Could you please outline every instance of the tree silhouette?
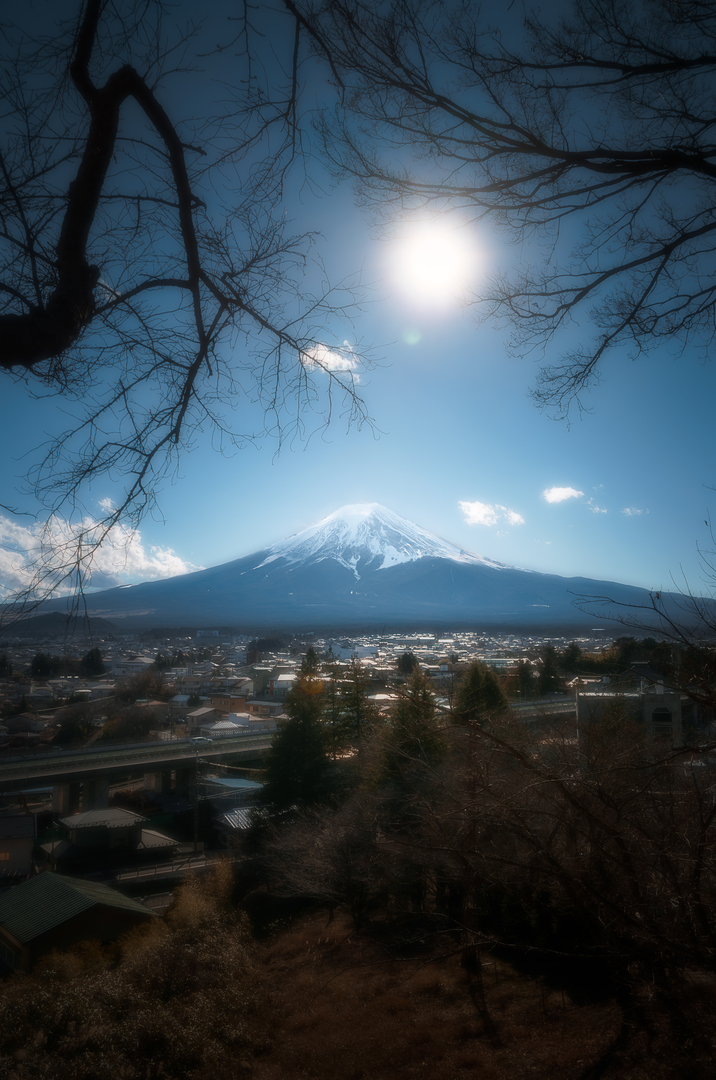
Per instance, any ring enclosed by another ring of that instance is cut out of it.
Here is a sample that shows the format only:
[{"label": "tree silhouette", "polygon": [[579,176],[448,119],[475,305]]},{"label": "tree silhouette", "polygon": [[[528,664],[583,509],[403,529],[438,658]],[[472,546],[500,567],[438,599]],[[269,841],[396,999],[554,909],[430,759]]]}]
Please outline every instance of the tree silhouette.
[{"label": "tree silhouette", "polygon": [[602,359],[609,350],[625,345],[634,356],[659,346],[699,345],[707,357],[713,340],[716,303],[714,185],[716,178],[716,145],[713,132],[716,7],[711,0],[688,3],[594,0],[548,11],[528,9],[521,36],[511,8],[502,27],[488,24],[479,6],[400,0],[383,5],[338,0],[311,8],[318,49],[328,56],[343,89],[336,111],[323,117],[324,151],[338,173],[356,178],[361,197],[393,217],[397,209],[460,210],[462,219],[487,220],[514,242],[542,241],[533,258],[521,256],[513,273],[499,273],[480,295],[481,310],[513,326],[513,347],[521,353],[549,346],[555,334],[579,319],[592,322],[593,335],[582,332],[542,372],[534,393],[539,405],[564,416],[583,390],[597,380]]},{"label": "tree silhouette", "polygon": [[[199,431],[213,433],[215,447],[240,446],[261,436],[302,437],[306,411],[321,424],[337,411],[360,423],[367,418],[353,381],[358,357],[344,348],[345,318],[354,301],[351,289],[327,285],[304,296],[303,279],[311,236],[288,236],[280,203],[288,169],[298,155],[295,108],[278,108],[252,80],[217,116],[208,86],[191,66],[196,28],[171,26],[171,12],[158,0],[144,4],[85,0],[75,15],[42,38],[9,28],[0,51],[4,115],[0,168],[0,369],[26,380],[32,389],[74,401],[71,426],[52,437],[29,474],[35,493],[51,517],[31,594],[45,593],[60,583],[80,587],[91,566],[93,552],[110,534],[119,543],[154,505],[158,486]],[[82,512],[82,496],[94,477],[123,477],[124,489],[98,520]],[[167,103],[182,98],[206,113],[198,122],[174,119]]]}]

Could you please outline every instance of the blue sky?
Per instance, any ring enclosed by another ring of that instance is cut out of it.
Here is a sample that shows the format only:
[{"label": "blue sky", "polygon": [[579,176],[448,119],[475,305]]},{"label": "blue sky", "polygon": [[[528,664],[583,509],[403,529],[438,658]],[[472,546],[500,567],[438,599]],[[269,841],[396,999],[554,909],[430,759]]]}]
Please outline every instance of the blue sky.
[{"label": "blue sky", "polygon": [[[374,429],[348,430],[339,416],[326,432],[317,431],[306,443],[286,443],[278,453],[270,439],[222,457],[202,436],[158,497],[161,514],[144,520],[125,569],[118,558],[108,561],[102,583],[134,581],[235,559],[295,532],[347,503],[376,502],[453,542],[506,563],[545,572],[615,580],[655,589],[690,587],[696,593],[708,587],[698,551],[711,547],[707,519],[714,502],[713,425],[716,367],[687,351],[675,359],[665,349],[635,361],[616,351],[602,367],[602,382],[584,401],[590,410],[568,426],[540,414],[528,396],[537,365],[509,356],[504,333],[489,325],[476,325],[471,308],[443,299],[435,304],[400,287],[410,268],[393,258],[395,246],[355,204],[350,187],[333,188],[326,182],[317,195],[303,187],[287,197],[286,212],[300,230],[320,230],[318,249],[334,279],[360,271],[371,290],[354,326],[345,324],[345,341],[372,343],[381,361],[360,377],[359,389],[374,420]],[[4,587],[13,585],[19,552],[31,546],[32,518],[11,514],[13,508],[33,513],[38,507],[20,488],[35,446],[63,422],[61,401],[36,401],[25,386],[7,381],[2,400],[4,467],[0,490],[3,518],[4,574]],[[460,231],[474,258],[466,285],[478,294],[484,274],[524,256],[475,225]],[[109,482],[92,490],[86,509],[116,495]]]}]

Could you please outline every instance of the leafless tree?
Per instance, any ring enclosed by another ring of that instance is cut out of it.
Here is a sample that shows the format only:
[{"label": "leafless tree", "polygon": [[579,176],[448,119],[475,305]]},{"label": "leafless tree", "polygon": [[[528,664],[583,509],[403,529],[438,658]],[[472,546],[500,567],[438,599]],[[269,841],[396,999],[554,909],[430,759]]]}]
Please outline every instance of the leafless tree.
[{"label": "leafless tree", "polygon": [[[716,964],[716,861],[714,854],[716,819],[712,768],[690,750],[646,741],[642,725],[616,702],[579,731],[570,723],[527,725],[507,711],[483,716],[481,724],[466,719],[444,732],[449,752],[427,772],[419,755],[412,759],[420,782],[402,787],[402,814],[395,814],[395,789],[376,785],[374,768],[367,772],[368,785],[337,811],[325,811],[278,836],[274,851],[276,872],[291,886],[349,908],[360,930],[367,901],[373,905],[373,917],[399,911],[413,919],[430,918],[447,951],[459,950],[466,968],[471,995],[489,1036],[500,1038],[483,993],[481,954],[486,950],[527,962],[552,985],[567,986],[574,994],[605,993],[616,997],[625,1022],[605,1056],[638,1044],[646,1032],[671,1054],[712,1064],[715,1048],[704,1021],[709,1009],[708,989]],[[421,881],[421,903],[416,907],[408,886]],[[410,765],[408,744],[403,743],[406,775]]]},{"label": "leafless tree", "polygon": [[[716,178],[715,110],[716,6],[711,0],[649,0],[576,0],[569,9],[529,10],[520,25],[518,7],[511,4],[500,27],[490,27],[482,10],[472,4],[398,0],[384,5],[353,0],[310,0],[303,6],[316,29],[316,49],[328,52],[341,90],[340,104],[323,122],[324,150],[338,172],[355,177],[362,197],[393,216],[398,209],[460,210],[465,219],[490,222],[522,248],[516,271],[497,274],[478,301],[481,310],[512,325],[515,350],[549,353],[533,395],[540,405],[561,416],[597,378],[606,352],[623,345],[633,357],[657,346],[677,354],[687,345],[700,346],[707,357],[713,340],[716,307],[714,182]],[[558,332],[571,326],[577,328],[558,359]]]},{"label": "leafless tree", "polygon": [[[69,402],[70,424],[51,438],[30,474],[31,486],[53,521],[29,595],[44,595],[59,583],[81,585],[97,547],[119,523],[129,532],[155,504],[158,486],[201,432],[220,450],[262,438],[300,438],[338,413],[351,424],[369,420],[354,381],[359,355],[345,348],[346,324],[357,308],[351,283],[332,288],[319,270],[304,284],[313,237],[288,234],[281,200],[288,173],[302,152],[297,114],[298,58],[292,51],[291,26],[301,26],[296,12],[286,5],[288,62],[262,79],[251,65],[243,22],[236,44],[235,84],[212,94],[203,68],[218,63],[212,56],[197,59],[199,27],[177,27],[160,0],[82,0],[74,17],[42,34],[10,26],[2,41],[2,118],[0,122],[0,368],[39,395],[54,394]],[[81,500],[98,476],[121,481],[119,498],[101,514],[87,515]],[[180,109],[194,111],[194,119],[177,119]],[[51,4],[42,15],[56,20]]]}]

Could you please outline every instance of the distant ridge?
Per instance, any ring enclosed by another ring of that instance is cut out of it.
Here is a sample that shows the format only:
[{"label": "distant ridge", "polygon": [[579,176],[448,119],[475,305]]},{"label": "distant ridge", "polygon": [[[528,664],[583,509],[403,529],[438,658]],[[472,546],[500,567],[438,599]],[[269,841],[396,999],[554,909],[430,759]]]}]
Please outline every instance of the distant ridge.
[{"label": "distant ridge", "polygon": [[42,614],[28,617],[0,630],[0,636],[9,638],[26,637],[37,638],[43,636],[59,639],[64,638],[84,637],[89,640],[98,636],[108,636],[117,628],[106,619],[96,617],[87,619],[80,616],[53,611],[49,611]]},{"label": "distant ridge", "polygon": [[[250,631],[267,627],[300,630],[360,627],[367,629],[421,627],[550,629],[561,627],[571,631],[587,628],[636,607],[650,609],[648,590],[581,577],[569,578],[511,567],[451,544],[378,504],[371,503],[345,506],[314,525],[243,558],[189,574],[85,596],[87,615],[112,621],[118,628],[145,629],[151,626],[232,626]],[[579,596],[610,598],[586,614],[574,605]],[[680,597],[661,596],[677,616]],[[59,600],[44,609],[58,610]]]}]

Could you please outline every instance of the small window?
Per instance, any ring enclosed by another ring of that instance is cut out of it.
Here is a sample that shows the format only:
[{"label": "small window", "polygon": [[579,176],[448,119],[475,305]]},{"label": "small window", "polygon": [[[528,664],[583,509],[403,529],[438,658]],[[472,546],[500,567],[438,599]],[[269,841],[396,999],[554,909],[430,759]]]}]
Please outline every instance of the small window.
[{"label": "small window", "polygon": [[10,859],[10,852],[6,852],[0,851],[0,862],[5,861],[9,861]]}]

